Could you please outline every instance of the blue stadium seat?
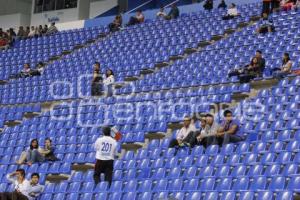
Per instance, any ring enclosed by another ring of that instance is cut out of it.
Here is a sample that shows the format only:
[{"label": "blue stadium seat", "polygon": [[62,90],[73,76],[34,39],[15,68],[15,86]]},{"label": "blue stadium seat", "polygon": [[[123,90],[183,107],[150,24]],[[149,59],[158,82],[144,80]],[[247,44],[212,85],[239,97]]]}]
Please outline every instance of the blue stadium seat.
[{"label": "blue stadium seat", "polygon": [[260,177],[255,177],[251,180],[249,189],[250,191],[254,191],[265,190],[266,188],[267,181],[266,177],[258,176]]},{"label": "blue stadium seat", "polygon": [[205,178],[207,179],[203,179],[200,185],[200,188],[198,188],[202,191],[209,191],[213,190],[215,183],[215,179],[213,178]]},{"label": "blue stadium seat", "polygon": [[285,178],[281,176],[276,176],[278,177],[273,177],[268,187],[268,190],[273,191],[279,191],[284,189],[285,185]]},{"label": "blue stadium seat", "polygon": [[220,192],[230,190],[231,188],[232,179],[230,178],[224,178],[222,179],[217,182],[217,186],[216,186],[215,190]]}]

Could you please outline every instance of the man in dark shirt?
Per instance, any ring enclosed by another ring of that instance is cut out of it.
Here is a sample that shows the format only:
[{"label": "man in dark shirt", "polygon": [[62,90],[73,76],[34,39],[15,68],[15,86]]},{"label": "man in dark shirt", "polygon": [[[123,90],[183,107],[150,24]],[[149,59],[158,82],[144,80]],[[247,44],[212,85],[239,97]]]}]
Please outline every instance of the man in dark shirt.
[{"label": "man in dark shirt", "polygon": [[166,17],[166,19],[175,19],[179,17],[179,10],[176,4],[177,3],[173,3],[170,11]]},{"label": "man in dark shirt", "polygon": [[242,133],[240,132],[239,127],[239,121],[234,119],[233,118],[232,112],[229,110],[225,110],[224,113],[224,120],[221,125],[218,131],[217,137],[220,145],[224,145],[230,143],[234,143],[242,141],[245,139]]},{"label": "man in dark shirt", "polygon": [[205,4],[203,5],[204,9],[209,11],[213,9],[213,0],[206,0]]},{"label": "man in dark shirt", "polygon": [[227,7],[226,2],[225,4],[225,0],[222,0],[220,4],[219,3],[218,8],[221,8],[226,9]]}]

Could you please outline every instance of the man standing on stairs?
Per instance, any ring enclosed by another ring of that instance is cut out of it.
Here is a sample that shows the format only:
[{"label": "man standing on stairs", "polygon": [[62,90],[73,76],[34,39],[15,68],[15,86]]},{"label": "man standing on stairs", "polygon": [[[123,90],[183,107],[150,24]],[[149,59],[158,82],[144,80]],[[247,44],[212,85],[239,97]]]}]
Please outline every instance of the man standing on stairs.
[{"label": "man standing on stairs", "polygon": [[179,146],[191,146],[192,143],[193,145],[193,140],[195,140],[195,138],[194,134],[196,134],[196,128],[190,117],[186,116],[184,119],[183,123],[183,127],[178,131],[176,135],[176,139],[172,139],[170,143],[169,147],[172,148]]},{"label": "man standing on stairs", "polygon": [[111,136],[111,128],[109,127],[104,127],[102,131],[103,132],[103,136],[98,138],[95,143],[94,147],[96,151],[96,160],[94,176],[93,176],[95,184],[99,184],[100,180],[101,173],[104,173],[105,177],[105,181],[109,182],[109,186],[111,185],[113,172],[114,159],[116,154],[117,145],[117,141],[113,138]]}]

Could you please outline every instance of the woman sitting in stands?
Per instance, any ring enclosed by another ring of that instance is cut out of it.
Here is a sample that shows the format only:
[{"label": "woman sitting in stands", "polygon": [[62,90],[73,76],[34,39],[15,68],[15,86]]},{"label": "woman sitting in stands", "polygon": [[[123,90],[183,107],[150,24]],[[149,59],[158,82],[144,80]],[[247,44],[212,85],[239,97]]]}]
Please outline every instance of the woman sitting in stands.
[{"label": "woman sitting in stands", "polygon": [[238,11],[236,6],[233,2],[230,7],[227,11],[227,15],[222,18],[223,20],[227,20],[235,18],[237,15],[238,17]]},{"label": "woman sitting in stands", "polygon": [[238,77],[241,83],[245,83],[249,82],[253,79],[259,76],[260,74],[260,66],[256,57],[255,57],[251,60],[250,64],[246,65],[244,68],[232,71],[227,75],[230,77],[235,76],[239,76]]},{"label": "woman sitting in stands", "polygon": [[115,82],[114,75],[113,71],[110,69],[109,68],[106,72],[105,77],[103,83],[105,87],[107,92],[107,96],[112,96],[113,94],[113,83]]},{"label": "woman sitting in stands", "polygon": [[52,145],[52,140],[50,138],[46,138],[45,141],[45,143],[44,148],[40,148],[39,151],[43,156],[44,156],[45,160],[50,161],[55,161],[59,160],[54,154],[55,149],[54,148]]},{"label": "woman sitting in stands", "polygon": [[43,155],[39,152],[39,146],[38,141],[37,139],[33,139],[30,143],[30,146],[28,150],[27,151],[23,151],[18,161],[17,162],[19,165],[27,163],[28,165],[32,165],[34,163],[39,162],[43,162],[45,159]]},{"label": "woman sitting in stands", "polygon": [[291,61],[288,53],[284,53],[282,61],[282,65],[279,69],[279,67],[272,69],[273,73],[273,77],[279,79],[283,78],[291,73],[292,63],[293,65],[292,61]]},{"label": "woman sitting in stands", "polygon": [[121,15],[117,15],[112,23],[109,24],[109,26],[110,32],[114,32],[119,31],[122,25],[122,17]]},{"label": "woman sitting in stands", "polygon": [[103,80],[100,69],[100,64],[99,62],[95,62],[94,65],[93,77],[92,82],[92,96],[101,96],[102,94],[102,88]]}]

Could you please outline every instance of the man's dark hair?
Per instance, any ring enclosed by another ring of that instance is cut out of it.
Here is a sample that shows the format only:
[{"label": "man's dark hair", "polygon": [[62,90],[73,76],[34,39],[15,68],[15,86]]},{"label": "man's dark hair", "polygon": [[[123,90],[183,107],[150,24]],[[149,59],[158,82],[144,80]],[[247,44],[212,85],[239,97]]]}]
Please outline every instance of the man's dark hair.
[{"label": "man's dark hair", "polygon": [[108,136],[110,136],[111,130],[111,128],[107,126],[102,128],[103,135]]},{"label": "man's dark hair", "polygon": [[16,172],[18,172],[22,175],[21,176],[25,177],[25,170],[23,169],[17,169]]},{"label": "man's dark hair", "polygon": [[227,114],[231,114],[233,113],[229,110],[225,110],[223,114],[225,118],[227,115]]},{"label": "man's dark hair", "polygon": [[262,54],[262,51],[261,50],[257,50],[256,52]]},{"label": "man's dark hair", "polygon": [[142,13],[142,10],[140,9],[136,11]]},{"label": "man's dark hair", "polygon": [[31,177],[32,179],[35,175],[39,180],[40,177],[38,173],[32,173]]},{"label": "man's dark hair", "polygon": [[54,26],[55,26],[55,22],[52,22],[51,25]]},{"label": "man's dark hair", "polygon": [[99,62],[95,62],[94,64],[100,66],[100,63]]},{"label": "man's dark hair", "polygon": [[208,113],[204,116],[207,117],[212,117],[213,119],[214,116],[212,114]]}]

